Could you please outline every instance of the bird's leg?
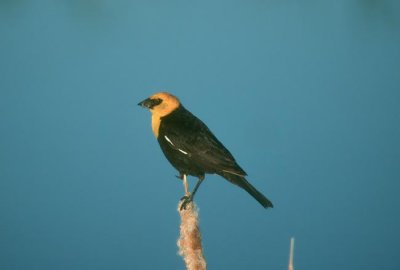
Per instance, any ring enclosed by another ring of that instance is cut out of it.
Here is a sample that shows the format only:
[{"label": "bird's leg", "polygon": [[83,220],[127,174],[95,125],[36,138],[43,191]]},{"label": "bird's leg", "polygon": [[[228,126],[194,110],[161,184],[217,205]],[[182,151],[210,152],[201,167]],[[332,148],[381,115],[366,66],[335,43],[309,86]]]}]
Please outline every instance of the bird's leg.
[{"label": "bird's leg", "polygon": [[193,201],[194,196],[198,189],[204,178],[205,177],[199,177],[199,178],[192,192],[192,193],[187,192],[185,196],[180,199],[183,200],[183,201],[181,205],[180,210],[185,209],[187,204]]},{"label": "bird's leg", "polygon": [[197,182],[191,194],[192,200],[194,196],[198,189],[204,178],[200,177],[199,177]]},{"label": "bird's leg", "polygon": [[188,190],[188,186],[187,175],[182,173],[180,173],[180,175],[175,176],[183,181],[183,183],[185,192],[185,196],[191,195],[190,194],[190,192]]},{"label": "bird's leg", "polygon": [[188,185],[187,178],[186,174],[183,174],[182,178],[185,192],[185,196],[190,196],[190,194],[188,190]]}]

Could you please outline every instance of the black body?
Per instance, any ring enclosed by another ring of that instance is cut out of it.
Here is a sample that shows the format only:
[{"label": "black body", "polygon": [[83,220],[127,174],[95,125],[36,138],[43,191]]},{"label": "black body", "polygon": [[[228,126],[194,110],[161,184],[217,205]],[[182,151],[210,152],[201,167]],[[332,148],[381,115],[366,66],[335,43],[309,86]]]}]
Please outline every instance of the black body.
[{"label": "black body", "polygon": [[169,114],[161,118],[158,136],[157,139],[165,156],[174,167],[178,170],[181,175],[185,174],[197,177],[201,180],[204,179],[205,174],[217,174],[228,180],[232,183],[239,186],[245,190],[257,200],[264,208],[273,207],[272,203],[262,194],[257,190],[245,179],[246,173],[236,162],[233,156],[213,134],[205,124],[181,105]]}]

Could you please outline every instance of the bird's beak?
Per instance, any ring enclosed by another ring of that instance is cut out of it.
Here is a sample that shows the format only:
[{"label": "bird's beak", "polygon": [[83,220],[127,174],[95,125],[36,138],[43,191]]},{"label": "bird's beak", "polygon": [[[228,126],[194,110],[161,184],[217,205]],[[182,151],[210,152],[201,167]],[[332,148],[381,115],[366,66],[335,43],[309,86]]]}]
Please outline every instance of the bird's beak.
[{"label": "bird's beak", "polygon": [[138,103],[138,105],[143,107],[146,108],[151,109],[155,106],[159,105],[161,102],[161,100],[159,99],[154,99],[148,98]]},{"label": "bird's beak", "polygon": [[147,99],[146,99],[138,103],[138,106],[143,106],[141,107],[147,108],[151,107],[151,99],[149,98]]}]

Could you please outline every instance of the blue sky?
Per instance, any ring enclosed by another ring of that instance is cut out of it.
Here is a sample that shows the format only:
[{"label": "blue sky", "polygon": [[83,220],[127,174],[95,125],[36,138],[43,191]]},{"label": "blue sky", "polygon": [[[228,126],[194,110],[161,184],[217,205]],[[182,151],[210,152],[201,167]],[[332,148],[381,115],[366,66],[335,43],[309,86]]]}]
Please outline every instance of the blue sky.
[{"label": "blue sky", "polygon": [[0,1],[0,125],[0,268],[9,270],[24,269],[185,269],[182,260],[176,255],[179,220],[176,206],[184,190],[174,170],[164,157],[151,132],[149,113],[137,106],[138,102],[158,91],[166,90],[178,96],[186,107],[203,120],[232,153],[249,175],[248,180],[274,202],[275,209],[264,210],[245,192],[217,176],[208,176],[196,195],[206,259],[210,269],[286,269],[290,237],[296,237],[295,269],[398,269],[397,251],[399,242],[400,134],[400,5],[395,1],[352,0],[326,1],[87,1]]}]

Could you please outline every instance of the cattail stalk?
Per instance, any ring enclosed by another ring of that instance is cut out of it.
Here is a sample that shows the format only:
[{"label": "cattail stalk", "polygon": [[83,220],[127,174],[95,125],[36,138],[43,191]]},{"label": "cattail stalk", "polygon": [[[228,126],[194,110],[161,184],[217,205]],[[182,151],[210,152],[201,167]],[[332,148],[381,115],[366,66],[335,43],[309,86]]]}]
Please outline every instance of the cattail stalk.
[{"label": "cattail stalk", "polygon": [[181,220],[180,231],[180,236],[177,242],[179,249],[179,254],[183,257],[187,270],[206,270],[206,262],[203,253],[201,241],[201,235],[199,227],[198,214],[198,210],[194,202],[191,202],[186,205],[186,209],[180,210],[182,201],[178,206],[178,211],[180,215]]},{"label": "cattail stalk", "polygon": [[294,240],[295,240],[293,236],[290,240],[290,246],[289,261],[288,270],[294,270],[293,260],[294,252]]}]

